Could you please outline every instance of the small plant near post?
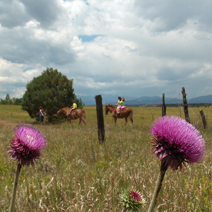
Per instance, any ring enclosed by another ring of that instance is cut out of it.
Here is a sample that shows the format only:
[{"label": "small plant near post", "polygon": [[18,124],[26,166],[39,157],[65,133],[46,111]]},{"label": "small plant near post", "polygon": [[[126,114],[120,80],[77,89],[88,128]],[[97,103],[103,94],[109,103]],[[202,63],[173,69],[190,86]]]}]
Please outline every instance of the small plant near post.
[{"label": "small plant near post", "polygon": [[96,104],[97,117],[98,131],[98,139],[100,143],[103,143],[105,140],[105,136],[104,121],[103,112],[102,99],[101,95],[97,95],[95,96]]},{"label": "small plant near post", "polygon": [[204,129],[208,128],[207,127],[207,124],[203,110],[200,110],[200,114],[203,122]]},{"label": "small plant near post", "polygon": [[165,93],[163,93],[162,96],[162,116],[166,116],[166,110],[165,97]]},{"label": "small plant near post", "polygon": [[182,88],[183,102],[185,117],[186,120],[189,124],[190,122],[189,114],[188,110],[188,106],[186,98],[185,88],[183,86]]},{"label": "small plant near post", "polygon": [[173,117],[164,116],[156,120],[152,125],[150,130],[153,136],[152,141],[153,139],[153,153],[161,162],[159,174],[156,184],[155,189],[153,193],[151,202],[149,207],[148,212],[153,212],[155,207],[157,198],[160,191],[165,174],[169,166],[172,170],[177,170],[180,166],[180,170],[185,163],[196,163],[200,161],[203,157],[205,153],[205,142],[199,131],[192,125],[183,119],[177,117],[171,116]]}]

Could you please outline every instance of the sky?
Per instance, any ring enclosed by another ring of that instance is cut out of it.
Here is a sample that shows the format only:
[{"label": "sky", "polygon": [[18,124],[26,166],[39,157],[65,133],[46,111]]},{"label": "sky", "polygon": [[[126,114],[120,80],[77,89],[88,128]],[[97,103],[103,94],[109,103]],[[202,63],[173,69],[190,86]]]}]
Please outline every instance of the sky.
[{"label": "sky", "polygon": [[73,80],[74,93],[78,96],[110,95],[139,97],[144,96],[162,96],[162,92],[168,97],[178,98],[184,86],[188,98],[212,94],[212,14],[211,10],[212,4],[211,0],[112,0],[38,0],[34,1],[24,0],[0,0],[0,98],[5,99],[7,93],[12,97],[21,98],[26,90],[26,85],[36,77],[40,76],[46,68],[52,67]]}]

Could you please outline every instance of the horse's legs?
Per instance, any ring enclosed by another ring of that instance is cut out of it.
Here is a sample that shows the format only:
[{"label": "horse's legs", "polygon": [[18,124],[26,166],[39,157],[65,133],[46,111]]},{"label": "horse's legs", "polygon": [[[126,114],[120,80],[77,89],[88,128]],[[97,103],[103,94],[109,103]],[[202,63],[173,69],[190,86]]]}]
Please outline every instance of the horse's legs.
[{"label": "horse's legs", "polygon": [[117,118],[118,117],[114,117],[115,124],[116,124]]},{"label": "horse's legs", "polygon": [[82,121],[84,122],[85,126],[86,124],[83,118],[82,119]]},{"label": "horse's legs", "polygon": [[85,125],[86,125],[86,124],[83,118],[80,118],[79,123],[80,124],[82,120]]},{"label": "horse's legs", "polygon": [[129,116],[130,118],[130,120],[133,125],[133,119],[131,115]]},{"label": "horse's legs", "polygon": [[70,124],[73,124],[71,122],[71,118],[69,118]]},{"label": "horse's legs", "polygon": [[79,118],[79,124],[81,124],[81,118]]},{"label": "horse's legs", "polygon": [[132,124],[133,124],[133,111],[131,111],[129,116]]},{"label": "horse's legs", "polygon": [[127,124],[127,118],[129,117],[125,117],[125,124]]}]

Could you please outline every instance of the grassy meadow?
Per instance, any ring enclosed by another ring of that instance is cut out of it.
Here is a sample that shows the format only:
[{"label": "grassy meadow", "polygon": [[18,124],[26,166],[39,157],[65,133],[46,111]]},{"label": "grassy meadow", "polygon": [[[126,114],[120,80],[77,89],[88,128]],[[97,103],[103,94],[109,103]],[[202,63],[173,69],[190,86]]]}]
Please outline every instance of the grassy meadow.
[{"label": "grassy meadow", "polygon": [[[9,158],[8,152],[11,138],[14,136],[13,130],[16,125],[22,123],[32,124],[46,136],[47,145],[40,158],[34,166],[27,167],[23,167],[20,174],[15,206],[15,212],[21,212],[66,211],[77,212],[81,211],[86,212],[120,212],[123,208],[118,195],[126,189],[134,189],[140,192],[146,201],[146,204],[141,211],[147,211],[155,185],[159,170],[160,164],[158,160],[153,156],[151,149],[151,135],[149,128],[154,120],[161,116],[161,107],[133,107],[134,112],[133,116],[134,122],[133,126],[129,121],[125,126],[125,119],[118,119],[116,126],[113,121],[111,114],[104,116],[106,141],[100,146],[97,136],[97,130],[96,107],[84,107],[87,117],[86,121],[87,125],[82,124],[78,126],[78,120],[72,121],[72,125],[66,122],[49,124],[42,126],[37,122],[29,117],[27,113],[21,110],[21,106],[4,105],[0,105],[0,212],[8,211],[12,193],[16,163]],[[174,171],[168,169],[165,176],[160,194],[159,195],[155,211],[166,212],[180,211],[181,212],[203,212],[212,211],[212,107],[207,107],[199,108],[189,108],[189,113],[191,122],[202,134],[206,142],[206,154],[202,162],[198,164],[191,164],[181,170]],[[167,107],[167,115],[175,115],[184,118],[183,108],[175,108]],[[208,129],[204,129],[200,115],[200,108],[204,111],[208,125]]]}]

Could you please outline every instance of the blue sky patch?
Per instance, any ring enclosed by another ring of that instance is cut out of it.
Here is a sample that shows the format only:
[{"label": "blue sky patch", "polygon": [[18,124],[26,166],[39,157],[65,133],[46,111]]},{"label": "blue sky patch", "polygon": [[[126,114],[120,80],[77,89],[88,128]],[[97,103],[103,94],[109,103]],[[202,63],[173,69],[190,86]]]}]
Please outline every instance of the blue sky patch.
[{"label": "blue sky patch", "polygon": [[25,68],[23,71],[23,72],[27,72],[29,70],[35,69],[30,67],[29,68]]},{"label": "blue sky patch", "polygon": [[96,37],[100,36],[104,36],[102,35],[78,35],[78,38],[82,40],[82,42],[89,42],[93,41]]}]

